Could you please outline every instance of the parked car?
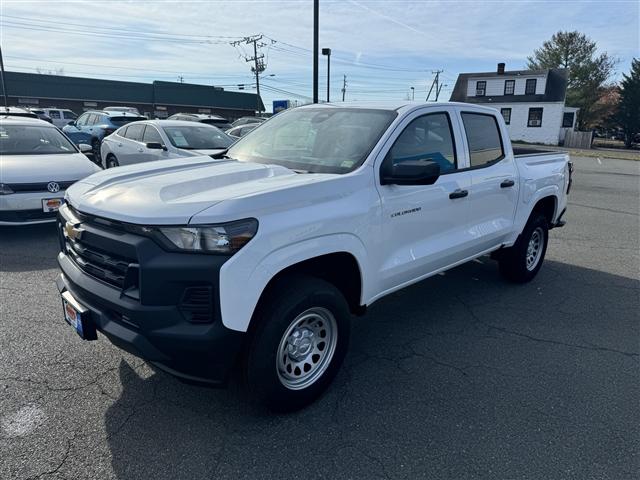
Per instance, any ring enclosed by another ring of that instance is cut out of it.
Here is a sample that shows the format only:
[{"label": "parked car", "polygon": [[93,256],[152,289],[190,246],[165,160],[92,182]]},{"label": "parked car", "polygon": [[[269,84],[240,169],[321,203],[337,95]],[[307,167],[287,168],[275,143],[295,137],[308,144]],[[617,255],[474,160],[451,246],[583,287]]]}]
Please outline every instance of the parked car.
[{"label": "parked car", "polygon": [[63,127],[63,131],[74,143],[78,144],[82,143],[91,144],[96,161],[100,161],[100,149],[101,143],[104,137],[109,135],[122,126],[134,121],[145,120],[146,118],[136,114],[119,111],[87,111],[76,120]]},{"label": "parked car", "polygon": [[144,162],[174,158],[218,154],[230,146],[235,140],[215,126],[190,122],[170,120],[148,120],[128,124],[103,140],[101,150],[102,162],[108,168]]},{"label": "parked car", "polygon": [[239,138],[245,135],[256,128],[261,123],[251,123],[233,127],[225,132],[235,139]]},{"label": "parked car", "polygon": [[223,117],[217,115],[205,114],[179,113],[170,116],[167,120],[178,120],[185,121],[198,122],[213,125],[223,130],[223,131],[231,128],[231,124]]},{"label": "parked car", "polygon": [[47,115],[45,111],[41,109],[37,109],[29,108],[28,111],[35,114],[39,119],[46,121],[49,123],[53,123],[52,118]]},{"label": "parked car", "polygon": [[232,127],[236,127],[253,123],[261,123],[268,119],[261,117],[244,116],[234,121],[231,125]]},{"label": "parked car", "polygon": [[19,117],[36,118],[37,120],[38,116],[35,114],[25,109],[17,107],[0,107],[0,115],[5,116]]},{"label": "parked car", "polygon": [[379,104],[363,103],[311,105],[282,112],[214,158],[197,156],[186,163],[178,159],[100,172],[69,188],[62,212],[64,243],[58,260],[62,273],[56,281],[65,306],[65,318],[84,339],[96,339],[98,330],[119,347],[143,357],[171,373],[193,381],[224,382],[233,366],[240,365],[252,396],[275,410],[295,410],[318,398],[336,374],[349,346],[350,314],[361,314],[376,300],[423,279],[489,253],[498,261],[500,271],[507,280],[522,283],[532,280],[542,266],[548,243],[548,229],[563,226],[572,169],[565,152],[514,154],[504,120],[498,110],[473,104],[449,103],[418,104],[412,103]]},{"label": "parked car", "polygon": [[103,109],[104,111],[113,112],[125,112],[134,114],[139,116],[141,115],[138,109],[134,107],[122,106],[108,106]]},{"label": "parked car", "polygon": [[53,124],[59,128],[63,128],[63,127],[71,122],[76,120],[78,116],[71,110],[52,107],[53,108],[46,108],[42,109],[46,115],[48,115],[52,120]]},{"label": "parked car", "polygon": [[81,145],[79,149],[72,143],[54,126],[40,119],[13,117],[0,117],[0,225],[21,225],[54,221],[59,207],[63,202],[65,191],[74,182],[101,170],[81,152],[91,150],[90,145]]}]

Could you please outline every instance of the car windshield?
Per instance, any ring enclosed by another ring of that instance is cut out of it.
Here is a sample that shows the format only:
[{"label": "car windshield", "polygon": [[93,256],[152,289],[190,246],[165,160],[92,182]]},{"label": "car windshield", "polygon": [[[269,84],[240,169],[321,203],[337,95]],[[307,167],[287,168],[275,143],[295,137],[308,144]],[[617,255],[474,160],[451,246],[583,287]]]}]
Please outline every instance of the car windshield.
[{"label": "car windshield", "polygon": [[209,125],[196,125],[167,126],[163,127],[172,145],[178,148],[187,150],[202,149],[224,149],[228,147],[233,143],[233,139],[217,128]]},{"label": "car windshield", "polygon": [[279,165],[299,171],[311,173],[346,173],[358,168],[367,157],[386,129],[397,115],[396,111],[354,108],[324,108],[295,109],[278,114],[252,131],[251,135],[242,138],[227,152],[228,156],[240,161]]},{"label": "car windshield", "polygon": [[64,154],[77,153],[76,149],[70,141],[55,128],[43,126],[9,125],[0,125],[0,155]]},{"label": "car windshield", "polygon": [[138,117],[130,116],[121,116],[123,117],[112,116],[110,119],[111,123],[116,126],[122,126],[129,123],[136,121],[140,121],[147,120],[147,118],[142,116]]}]

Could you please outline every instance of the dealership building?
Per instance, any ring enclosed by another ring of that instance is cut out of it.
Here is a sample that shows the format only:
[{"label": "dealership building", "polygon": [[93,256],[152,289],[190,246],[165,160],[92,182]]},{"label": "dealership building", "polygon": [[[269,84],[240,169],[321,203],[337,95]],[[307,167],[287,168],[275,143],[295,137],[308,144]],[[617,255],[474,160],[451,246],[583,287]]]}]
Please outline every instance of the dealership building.
[{"label": "dealership building", "polygon": [[[106,80],[55,75],[14,72],[5,72],[5,79],[9,105],[29,108],[67,108],[80,115],[83,111],[101,109],[108,106],[126,106],[135,107],[142,113],[150,118],[164,118],[178,112],[214,114],[222,116],[231,121],[243,116],[254,115],[257,109],[264,111],[264,106],[259,96],[253,93],[225,91],[222,87],[184,83],[160,81],[146,83]],[[3,87],[0,83],[0,94]]]}]

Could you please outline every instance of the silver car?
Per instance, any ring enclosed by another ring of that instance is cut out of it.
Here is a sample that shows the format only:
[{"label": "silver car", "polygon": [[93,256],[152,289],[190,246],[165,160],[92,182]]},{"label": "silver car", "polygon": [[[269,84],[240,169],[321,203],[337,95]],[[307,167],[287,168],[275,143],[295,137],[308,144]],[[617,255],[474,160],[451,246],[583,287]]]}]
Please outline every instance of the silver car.
[{"label": "silver car", "polygon": [[149,120],[130,123],[120,128],[110,135],[104,138],[101,148],[102,163],[108,168],[151,161],[175,158],[217,154],[223,151],[233,143],[234,139],[223,132],[218,128],[211,125],[187,121],[167,120]]}]

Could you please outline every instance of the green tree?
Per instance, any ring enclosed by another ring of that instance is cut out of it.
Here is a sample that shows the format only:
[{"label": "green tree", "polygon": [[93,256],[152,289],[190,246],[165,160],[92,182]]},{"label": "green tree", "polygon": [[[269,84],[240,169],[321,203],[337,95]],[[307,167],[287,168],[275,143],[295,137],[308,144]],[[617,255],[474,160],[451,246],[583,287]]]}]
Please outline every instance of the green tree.
[{"label": "green tree", "polygon": [[623,74],[623,78],[620,88],[620,97],[616,112],[613,116],[614,122],[623,130],[625,137],[625,147],[630,148],[635,135],[640,133],[640,59],[632,59],[631,70],[629,74]]},{"label": "green tree", "polygon": [[576,31],[570,32],[559,31],[549,40],[544,42],[541,48],[534,50],[534,54],[528,58],[528,68],[533,69],[560,68],[569,69],[569,79],[566,100],[567,105],[580,108],[578,120],[581,127],[591,127],[594,120],[593,107],[600,97],[607,81],[613,73],[617,61],[605,53],[597,54],[597,44],[585,35]]}]

